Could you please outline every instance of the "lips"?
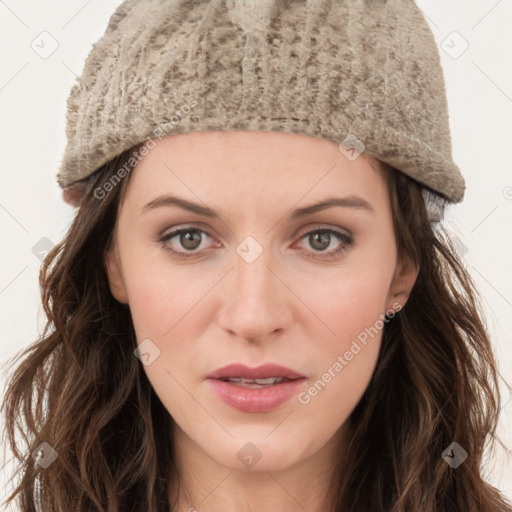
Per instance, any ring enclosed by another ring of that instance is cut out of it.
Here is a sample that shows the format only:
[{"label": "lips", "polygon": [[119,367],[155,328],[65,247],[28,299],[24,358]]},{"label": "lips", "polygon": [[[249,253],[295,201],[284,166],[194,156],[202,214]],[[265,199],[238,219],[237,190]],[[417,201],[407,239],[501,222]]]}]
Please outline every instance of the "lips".
[{"label": "lips", "polygon": [[251,368],[242,364],[231,364],[215,370],[206,378],[222,380],[235,379],[243,379],[246,381],[254,381],[274,378],[286,380],[293,380],[305,378],[305,376],[295,371],[277,364],[267,364],[255,368]]},{"label": "lips", "polygon": [[226,404],[240,411],[248,413],[258,413],[269,412],[288,402],[303,386],[307,379],[304,375],[283,366],[271,363],[254,368],[241,364],[233,364],[222,367],[208,375],[207,380],[216,396]]}]

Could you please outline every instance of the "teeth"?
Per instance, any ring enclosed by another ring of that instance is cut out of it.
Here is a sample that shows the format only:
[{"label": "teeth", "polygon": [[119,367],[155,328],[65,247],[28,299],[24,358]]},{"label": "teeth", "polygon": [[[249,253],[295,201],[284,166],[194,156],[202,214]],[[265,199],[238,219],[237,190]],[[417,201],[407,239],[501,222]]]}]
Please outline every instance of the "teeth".
[{"label": "teeth", "polygon": [[281,382],[285,379],[281,377],[270,377],[272,378],[262,379],[255,379],[255,382],[260,385],[273,384]]},{"label": "teeth", "polygon": [[222,379],[225,381],[227,381],[242,387],[259,388],[276,384],[284,381],[286,379],[282,377],[272,377],[264,379],[248,379],[236,377]]}]

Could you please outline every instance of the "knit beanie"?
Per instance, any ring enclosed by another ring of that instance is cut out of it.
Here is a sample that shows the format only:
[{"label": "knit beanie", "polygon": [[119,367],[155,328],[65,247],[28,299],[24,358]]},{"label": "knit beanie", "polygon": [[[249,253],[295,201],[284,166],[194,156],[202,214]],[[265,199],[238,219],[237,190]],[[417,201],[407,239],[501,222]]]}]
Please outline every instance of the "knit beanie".
[{"label": "knit beanie", "polygon": [[122,152],[145,141],[160,140],[167,135],[198,131],[259,130],[301,134],[333,141],[349,160],[365,152],[421,183],[431,221],[440,221],[445,204],[460,202],[464,197],[465,181],[453,158],[444,78],[437,46],[424,16],[413,0],[126,0],[115,10],[101,39],[93,45],[80,78],[73,86],[67,104],[67,144],[57,177],[65,201],[78,207],[95,171]]}]

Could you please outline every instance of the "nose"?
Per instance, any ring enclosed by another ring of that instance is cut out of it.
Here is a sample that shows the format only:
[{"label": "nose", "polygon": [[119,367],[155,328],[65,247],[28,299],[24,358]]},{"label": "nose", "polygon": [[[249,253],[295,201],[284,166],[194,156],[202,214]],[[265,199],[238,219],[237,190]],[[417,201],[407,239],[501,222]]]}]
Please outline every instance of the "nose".
[{"label": "nose", "polygon": [[266,338],[273,334],[285,331],[291,323],[292,318],[291,301],[294,296],[287,286],[286,279],[274,265],[269,251],[265,250],[251,264],[246,261],[235,252],[233,259],[234,267],[224,281],[222,288],[219,292],[223,298],[219,320],[220,326],[231,335],[247,341],[253,341]]}]

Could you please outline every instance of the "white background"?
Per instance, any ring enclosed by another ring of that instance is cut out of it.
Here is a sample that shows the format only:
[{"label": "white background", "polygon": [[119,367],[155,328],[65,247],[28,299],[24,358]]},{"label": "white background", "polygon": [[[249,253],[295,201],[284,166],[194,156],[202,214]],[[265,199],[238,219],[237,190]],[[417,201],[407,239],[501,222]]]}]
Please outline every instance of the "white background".
[{"label": "white background", "polygon": [[[107,23],[119,0],[17,0],[0,0],[0,225],[2,237],[2,264],[0,270],[0,321],[4,328],[0,344],[0,361],[4,362],[35,339],[45,319],[40,306],[38,274],[41,261],[32,250],[44,237],[56,244],[60,240],[73,217],[74,211],[62,201],[54,177],[65,147],[65,101],[76,76],[81,74],[83,64],[92,44],[102,36]],[[480,290],[488,327],[492,335],[502,374],[512,384],[512,141],[512,0],[467,0],[463,2],[419,0],[418,4],[423,11],[438,43],[446,80],[453,144],[453,156],[468,182],[465,201],[448,211],[448,223],[458,238],[466,263]],[[512,499],[512,395],[505,390],[499,433],[509,452],[497,445],[494,454],[489,453],[484,472],[488,480]],[[45,50],[51,49],[49,35],[39,36],[45,30],[58,44],[56,51],[44,60],[31,47],[40,44],[41,37],[46,37]],[[0,502],[5,494],[5,471],[0,473]],[[2,375],[0,385],[3,390],[5,379]]]}]

